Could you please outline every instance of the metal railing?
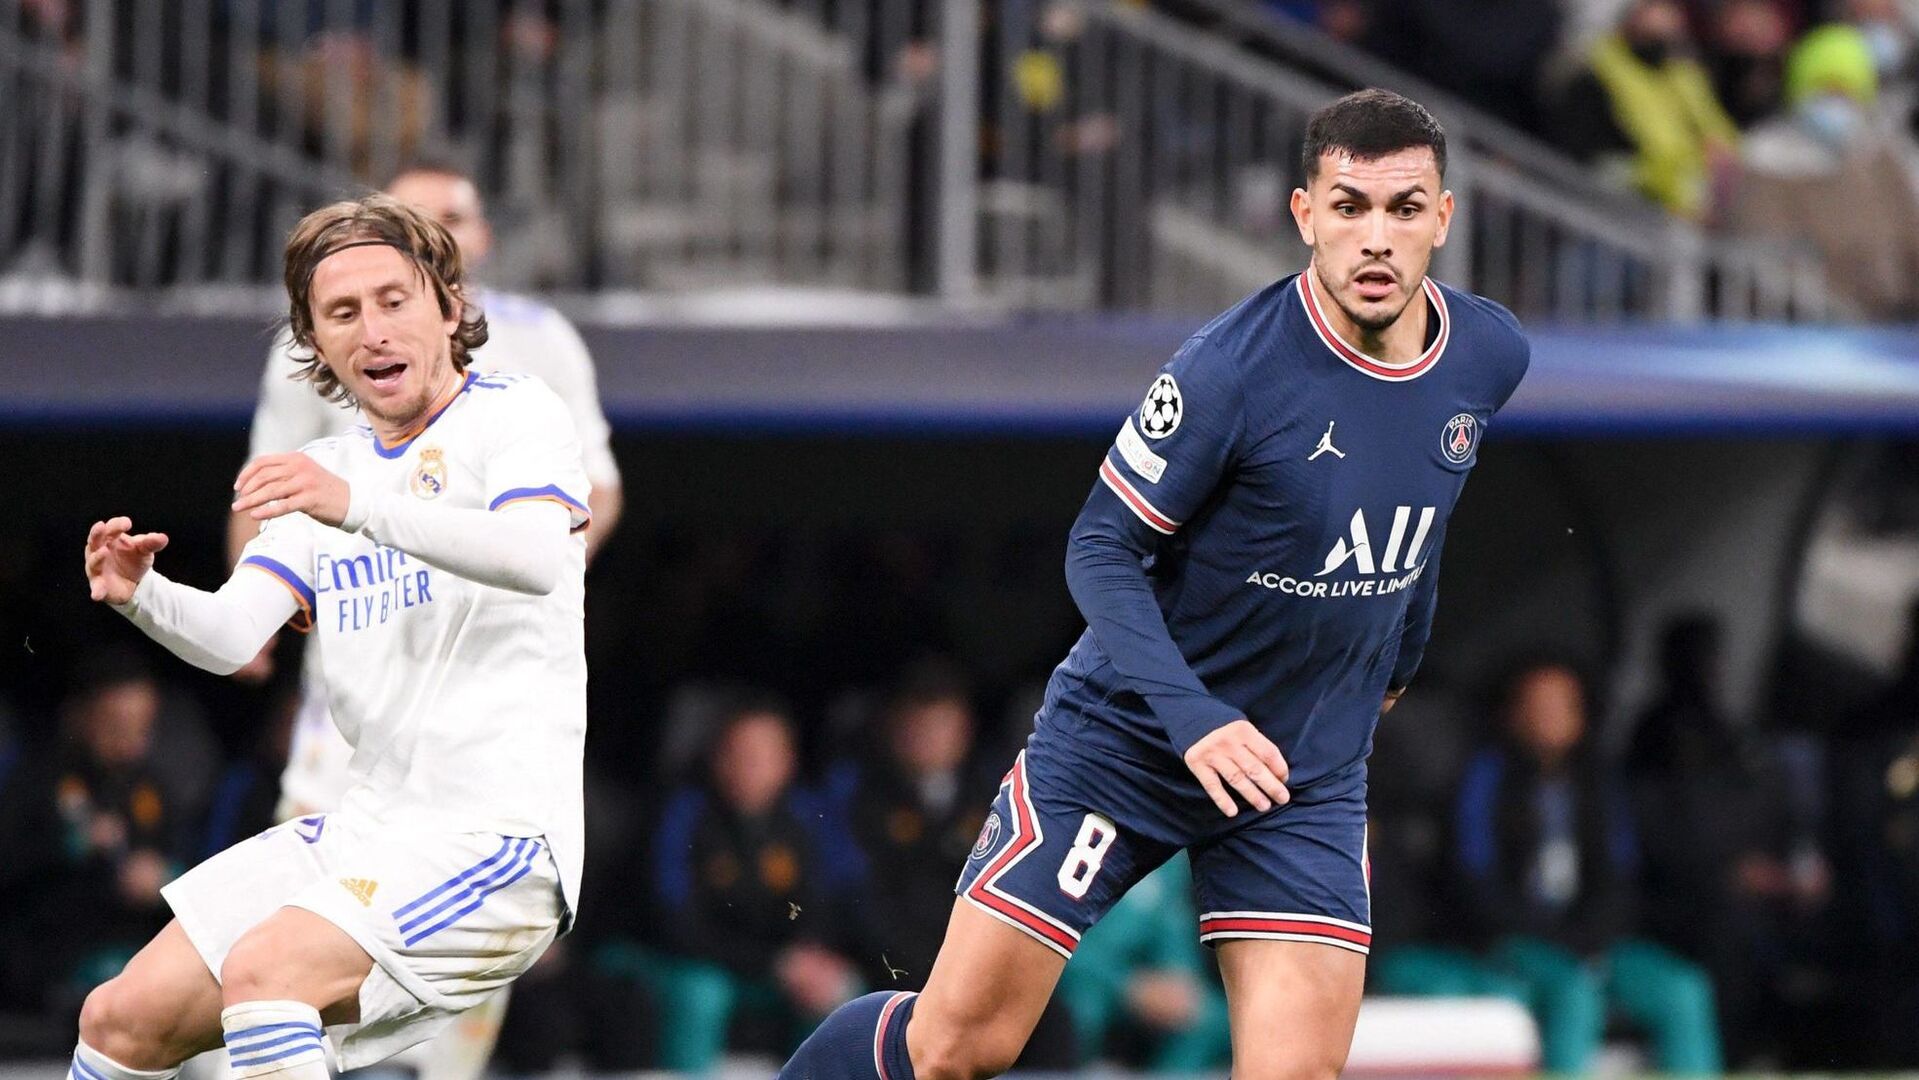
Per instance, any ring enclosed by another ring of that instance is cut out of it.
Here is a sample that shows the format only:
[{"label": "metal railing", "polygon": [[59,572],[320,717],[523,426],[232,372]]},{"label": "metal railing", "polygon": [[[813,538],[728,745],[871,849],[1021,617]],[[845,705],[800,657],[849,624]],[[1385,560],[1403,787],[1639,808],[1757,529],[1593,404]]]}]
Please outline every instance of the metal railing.
[{"label": "metal railing", "polygon": [[[1316,81],[1226,35],[1208,33],[1135,4],[1053,5],[1029,21],[997,21],[983,43],[989,76],[1005,80],[991,100],[980,203],[979,292],[1013,307],[1118,307],[1186,311],[1216,309],[1306,263],[1287,202],[1302,182],[1297,155],[1310,114],[1350,87]],[[1683,221],[1599,185],[1581,168],[1516,131],[1423,87],[1406,87],[1439,112],[1450,136],[1448,182],[1460,201],[1452,240],[1435,254],[1435,275],[1506,303],[1524,316],[1580,320],[1636,318],[1819,319],[1833,313],[1818,259],[1804,252],[1713,240]],[[1358,81],[1391,82],[1375,63]]]},{"label": "metal railing", "polygon": [[1303,43],[1221,0],[1222,23],[1205,32],[1137,5],[1093,0],[293,0],[0,0],[0,280],[0,305],[43,279],[100,292],[165,289],[172,298],[276,282],[282,237],[304,209],[371,184],[423,155],[468,167],[487,194],[500,240],[486,274],[493,282],[568,290],[680,292],[777,282],[891,292],[937,290],[951,302],[1015,308],[1204,310],[1219,307],[1305,262],[1287,207],[1307,117],[1350,84],[1391,83],[1432,104],[1448,126],[1461,216],[1434,272],[1536,318],[1812,318],[1831,314],[1820,265],[1808,254],[1726,244],[1602,186],[1563,156],[1352,51]]},{"label": "metal railing", "polygon": [[905,288],[906,130],[918,105],[908,91],[869,72],[855,46],[808,14],[758,0],[423,0],[408,4],[337,0],[199,0],[131,5],[108,0],[0,0],[0,238],[0,273],[53,275],[108,289],[274,281],[283,235],[315,203],[381,182],[405,163],[429,157],[471,169],[488,195],[503,241],[491,278],[550,287],[684,289],[714,284],[797,281],[893,291]]}]

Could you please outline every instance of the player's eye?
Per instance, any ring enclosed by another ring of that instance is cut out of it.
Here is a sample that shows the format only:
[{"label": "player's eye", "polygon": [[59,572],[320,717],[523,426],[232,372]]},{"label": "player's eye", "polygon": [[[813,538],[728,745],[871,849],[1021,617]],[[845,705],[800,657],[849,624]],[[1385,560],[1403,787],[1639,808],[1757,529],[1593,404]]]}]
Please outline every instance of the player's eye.
[{"label": "player's eye", "polygon": [[1399,217],[1403,219],[1410,219],[1418,216],[1424,208],[1417,204],[1402,204],[1396,211]]},{"label": "player's eye", "polygon": [[1360,212],[1356,205],[1349,203],[1343,203],[1335,205],[1335,211],[1344,217],[1350,218],[1358,216]]}]

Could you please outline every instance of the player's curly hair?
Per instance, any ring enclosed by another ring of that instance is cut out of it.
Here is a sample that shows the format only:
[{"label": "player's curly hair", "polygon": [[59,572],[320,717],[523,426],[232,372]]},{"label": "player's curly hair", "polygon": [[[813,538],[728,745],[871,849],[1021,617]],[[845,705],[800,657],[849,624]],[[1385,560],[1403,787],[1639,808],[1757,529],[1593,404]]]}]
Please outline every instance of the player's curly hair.
[{"label": "player's curly hair", "polygon": [[451,338],[452,361],[457,371],[465,371],[471,352],[488,341],[487,317],[465,292],[463,261],[456,242],[444,227],[426,215],[386,195],[377,193],[331,204],[306,215],[291,232],[285,250],[285,285],[289,301],[287,328],[292,340],[294,360],[302,366],[294,377],[310,381],[325,400],[349,401],[351,395],[317,354],[311,305],[311,281],[321,261],[345,247],[367,244],[391,246],[411,263],[434,293],[443,315],[451,315],[458,306],[460,321]]}]

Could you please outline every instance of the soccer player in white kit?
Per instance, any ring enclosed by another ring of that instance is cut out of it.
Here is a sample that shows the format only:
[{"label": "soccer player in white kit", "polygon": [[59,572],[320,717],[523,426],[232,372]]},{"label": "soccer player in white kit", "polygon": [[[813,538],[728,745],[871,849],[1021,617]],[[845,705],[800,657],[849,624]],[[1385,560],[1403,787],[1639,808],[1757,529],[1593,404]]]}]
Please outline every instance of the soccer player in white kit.
[{"label": "soccer player in white kit", "polygon": [[[588,563],[615,527],[622,505],[621,476],[610,446],[610,429],[601,406],[592,358],[577,330],[560,312],[530,297],[476,287],[469,278],[467,292],[488,316],[488,341],[469,355],[469,368],[482,373],[515,372],[537,375],[565,401],[578,433],[591,490],[592,520],[585,533]],[[315,659],[309,650],[276,812],[279,821],[335,809],[346,790],[351,749],[330,714]],[[300,367],[289,337],[282,333],[268,353],[249,437],[249,459],[294,450],[315,439],[346,432],[362,419],[350,401],[331,401],[296,377]],[[484,263],[492,248],[492,233],[478,189],[469,176],[448,165],[427,162],[408,166],[387,184],[385,192],[439,222],[455,240],[469,276]],[[421,1080],[479,1080],[490,1057],[504,1019],[507,994],[503,991],[470,1011],[438,1037],[409,1051],[405,1059]],[[245,512],[235,512],[229,526],[229,561],[237,565],[260,524]],[[265,677],[272,645],[244,669]]]},{"label": "soccer player in white kit", "polygon": [[[488,316],[489,340],[469,356],[470,368],[480,372],[522,372],[539,376],[565,401],[577,429],[592,491],[589,508],[594,518],[585,533],[588,563],[616,525],[622,506],[621,476],[610,446],[610,429],[601,406],[592,358],[576,329],[560,312],[530,297],[474,287],[469,280],[468,294]],[[362,420],[351,402],[327,400],[296,376],[300,365],[283,333],[268,354],[249,436],[249,459],[293,450],[324,436],[343,433]],[[276,814],[279,821],[335,808],[346,789],[350,749],[333,721],[309,655]],[[386,185],[386,193],[437,220],[453,236],[468,274],[484,263],[493,241],[483,202],[473,181],[452,166],[423,162],[404,169]],[[457,1027],[463,1038],[483,1045],[462,1047],[453,1056],[483,1063],[497,1032],[498,1014],[490,1028],[475,1024],[471,1015]],[[229,562],[236,564],[260,526],[245,513],[234,513],[228,530]]]},{"label": "soccer player in white kit", "polygon": [[585,686],[582,616],[588,483],[568,409],[538,378],[467,371],[467,353],[486,341],[486,317],[464,297],[461,255],[443,226],[383,195],[310,213],[288,240],[286,270],[292,338],[312,356],[306,375],[320,394],[355,399],[368,424],[249,464],[237,478],[234,508],[266,523],[227,582],[213,594],[170,582],[152,568],[165,534],[135,534],[126,517],[93,524],[85,549],[90,591],[185,660],[221,674],[238,669],[287,620],[314,630],[329,703],[353,750],[350,787],[336,812],[288,821],[207,860],[163,890],[176,919],[84,1004],[71,1076],[80,1080],[165,1080],[191,1055],[224,1044],[235,1076],[322,1080],[329,1043],[342,1071],[375,1062],[424,1039],[522,973],[571,922],[580,886]]}]

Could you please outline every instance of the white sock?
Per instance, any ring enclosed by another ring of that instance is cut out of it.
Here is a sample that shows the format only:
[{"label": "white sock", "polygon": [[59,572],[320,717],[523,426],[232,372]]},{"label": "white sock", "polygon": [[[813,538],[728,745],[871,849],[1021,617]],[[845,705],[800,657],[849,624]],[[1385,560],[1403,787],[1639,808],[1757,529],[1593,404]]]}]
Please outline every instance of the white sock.
[{"label": "white sock", "polygon": [[325,1040],[319,1012],[305,1003],[293,1001],[253,1001],[227,1007],[220,1013],[232,1076],[238,1080],[274,1075],[279,1080],[328,1080],[324,1046]]},{"label": "white sock", "polygon": [[122,1065],[87,1045],[82,1041],[77,1044],[68,1076],[70,1080],[169,1080],[180,1072],[179,1067],[155,1071],[139,1070]]}]

